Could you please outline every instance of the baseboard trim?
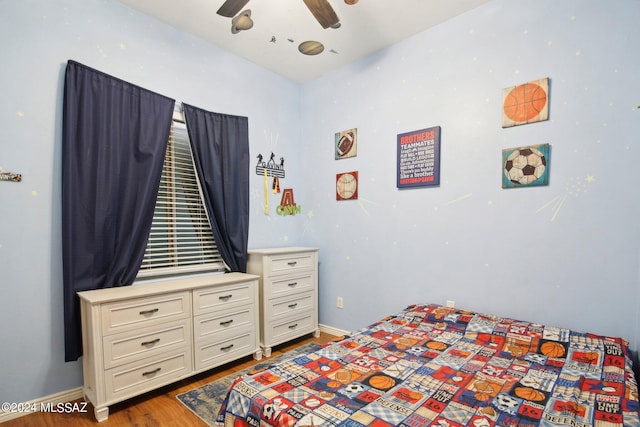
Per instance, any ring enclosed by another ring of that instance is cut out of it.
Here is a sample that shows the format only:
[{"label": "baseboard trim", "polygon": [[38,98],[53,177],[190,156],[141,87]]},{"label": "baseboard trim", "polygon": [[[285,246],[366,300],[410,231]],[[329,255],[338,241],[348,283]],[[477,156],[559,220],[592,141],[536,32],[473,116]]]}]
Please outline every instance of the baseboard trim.
[{"label": "baseboard trim", "polygon": [[[40,408],[52,405],[54,406],[60,403],[64,403],[81,399],[84,397],[81,386],[70,390],[64,391],[36,399],[26,402],[19,403],[20,409],[25,408],[31,408],[36,411],[40,411]],[[0,408],[0,423],[2,423],[26,415],[34,411],[6,412]]]},{"label": "baseboard trim", "polygon": [[320,324],[319,327],[320,331],[331,335],[338,336],[346,335],[350,334],[350,331],[347,331],[326,325]]},{"label": "baseboard trim", "polygon": [[[50,404],[55,406],[59,403],[65,403],[85,398],[81,387],[70,389],[71,390],[64,391],[36,399],[32,400],[28,402],[20,403],[20,407],[33,408],[37,411],[39,411],[41,407]],[[320,331],[331,335],[337,336],[348,335],[350,332],[326,325],[319,324]],[[5,412],[0,409],[0,423],[2,423],[28,414],[31,412]]]}]

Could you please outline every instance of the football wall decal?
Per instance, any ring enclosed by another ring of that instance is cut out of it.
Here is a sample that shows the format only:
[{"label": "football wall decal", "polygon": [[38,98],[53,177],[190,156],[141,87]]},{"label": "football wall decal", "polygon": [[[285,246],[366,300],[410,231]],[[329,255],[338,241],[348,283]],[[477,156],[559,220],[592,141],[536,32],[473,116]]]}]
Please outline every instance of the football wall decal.
[{"label": "football wall decal", "polygon": [[532,186],[548,185],[549,177],[549,156],[550,148],[549,144],[538,145],[504,149],[502,153],[502,188],[512,188]]},{"label": "football wall decal", "polygon": [[335,134],[335,158],[336,160],[345,158],[354,157],[357,155],[357,128],[346,130]]}]

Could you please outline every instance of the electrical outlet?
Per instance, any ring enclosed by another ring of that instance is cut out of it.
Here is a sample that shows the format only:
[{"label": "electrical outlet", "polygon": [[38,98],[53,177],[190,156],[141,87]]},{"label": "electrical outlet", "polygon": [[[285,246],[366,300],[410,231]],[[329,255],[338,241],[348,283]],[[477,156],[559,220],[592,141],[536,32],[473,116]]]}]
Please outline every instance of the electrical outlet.
[{"label": "electrical outlet", "polygon": [[449,307],[455,307],[455,301],[451,300],[447,300],[446,302],[446,306]]},{"label": "electrical outlet", "polygon": [[338,297],[337,300],[337,307],[341,309],[343,308],[343,299],[342,297]]}]

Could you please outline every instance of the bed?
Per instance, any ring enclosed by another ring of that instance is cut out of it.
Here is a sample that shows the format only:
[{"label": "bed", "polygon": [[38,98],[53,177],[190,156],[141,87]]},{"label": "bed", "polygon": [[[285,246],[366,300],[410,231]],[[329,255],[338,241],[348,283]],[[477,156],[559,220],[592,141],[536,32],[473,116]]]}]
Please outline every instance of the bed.
[{"label": "bed", "polygon": [[640,426],[637,384],[632,369],[631,355],[626,340],[434,305],[413,305],[397,313],[313,352],[273,365],[262,371],[236,380],[228,392],[217,418],[218,426],[287,426],[308,427],[332,426],[361,427],[405,426],[409,427],[444,426]]}]

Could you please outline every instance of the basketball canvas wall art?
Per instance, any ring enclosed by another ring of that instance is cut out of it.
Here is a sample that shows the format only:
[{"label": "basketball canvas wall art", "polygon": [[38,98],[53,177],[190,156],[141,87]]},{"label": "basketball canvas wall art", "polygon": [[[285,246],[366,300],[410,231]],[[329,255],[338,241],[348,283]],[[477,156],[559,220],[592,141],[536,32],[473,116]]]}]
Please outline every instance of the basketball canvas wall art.
[{"label": "basketball canvas wall art", "polygon": [[548,120],[549,116],[549,78],[544,78],[516,86],[503,89],[502,97],[503,101],[502,127],[504,128],[531,123]]},{"label": "basketball canvas wall art", "polygon": [[357,155],[357,129],[355,128],[335,133],[335,160],[354,157]]},{"label": "basketball canvas wall art", "polygon": [[549,158],[550,148],[549,144],[541,144],[539,145],[529,146],[505,149],[502,152],[502,188],[513,188],[548,185],[549,181]]}]

